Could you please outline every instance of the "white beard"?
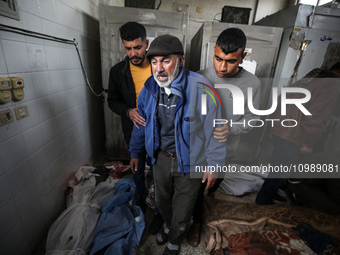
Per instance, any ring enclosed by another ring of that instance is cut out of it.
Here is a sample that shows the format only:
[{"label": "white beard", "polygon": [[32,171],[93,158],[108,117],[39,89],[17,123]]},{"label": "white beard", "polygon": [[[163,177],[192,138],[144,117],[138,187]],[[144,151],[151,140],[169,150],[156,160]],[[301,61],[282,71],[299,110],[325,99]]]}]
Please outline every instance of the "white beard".
[{"label": "white beard", "polygon": [[[174,71],[170,78],[169,75],[167,72],[160,72],[162,73],[157,72],[153,74],[155,80],[160,87],[170,87],[170,86],[172,83],[177,77],[178,76],[180,67],[179,66],[179,57],[177,56],[175,69],[174,70]],[[159,75],[161,74],[163,76],[167,76],[168,78],[168,80],[166,81],[159,81],[157,78],[158,74]]]}]

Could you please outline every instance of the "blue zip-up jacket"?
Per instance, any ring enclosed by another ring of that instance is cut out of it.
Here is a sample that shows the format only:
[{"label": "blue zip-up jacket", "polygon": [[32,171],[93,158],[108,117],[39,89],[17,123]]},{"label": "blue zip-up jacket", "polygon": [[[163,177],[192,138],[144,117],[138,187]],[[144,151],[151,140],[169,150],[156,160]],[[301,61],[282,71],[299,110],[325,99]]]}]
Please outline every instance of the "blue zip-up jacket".
[{"label": "blue zip-up jacket", "polygon": [[[221,119],[221,112],[219,102],[216,106],[211,97],[207,95],[207,115],[201,115],[201,95],[205,93],[203,89],[210,90],[202,84],[210,84],[204,76],[181,68],[181,70],[178,76],[171,85],[171,92],[179,97],[175,110],[175,138],[176,152],[178,163],[178,171],[184,173],[188,173],[195,170],[195,166],[224,166],[226,154],[226,147],[225,143],[219,143],[217,139],[213,138],[213,119]],[[147,121],[145,127],[141,126],[138,130],[134,125],[130,146],[131,158],[138,158],[138,154],[143,151],[144,145],[147,152],[151,159],[151,163],[156,163],[155,152],[159,150],[160,146],[160,126],[158,120],[159,87],[152,75],[147,80],[139,95],[137,102],[139,114]]]}]

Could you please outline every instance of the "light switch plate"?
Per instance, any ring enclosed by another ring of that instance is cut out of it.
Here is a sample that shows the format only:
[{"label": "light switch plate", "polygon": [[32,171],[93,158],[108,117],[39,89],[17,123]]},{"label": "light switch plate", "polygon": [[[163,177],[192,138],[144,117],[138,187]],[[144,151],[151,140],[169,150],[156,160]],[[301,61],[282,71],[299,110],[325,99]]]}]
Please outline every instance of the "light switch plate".
[{"label": "light switch plate", "polygon": [[0,114],[0,125],[3,125],[13,121],[14,119],[13,115],[12,110],[8,109],[9,110],[1,111]]},{"label": "light switch plate", "polygon": [[188,5],[184,4],[177,3],[173,2],[172,5],[172,11],[181,12],[187,12]]},{"label": "light switch plate", "polygon": [[198,6],[197,8],[196,6],[196,12],[201,13],[203,12],[203,7]]},{"label": "light switch plate", "polygon": [[14,108],[15,113],[16,117],[17,120],[25,117],[29,115],[29,113],[27,105],[24,105]]}]

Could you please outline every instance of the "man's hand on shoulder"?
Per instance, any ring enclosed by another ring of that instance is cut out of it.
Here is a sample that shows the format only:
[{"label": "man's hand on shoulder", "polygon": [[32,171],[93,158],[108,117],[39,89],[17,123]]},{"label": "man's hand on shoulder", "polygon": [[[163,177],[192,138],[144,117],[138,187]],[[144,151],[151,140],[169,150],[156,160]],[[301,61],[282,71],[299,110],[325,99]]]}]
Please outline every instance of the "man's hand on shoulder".
[{"label": "man's hand on shoulder", "polygon": [[214,133],[214,138],[219,140],[219,142],[224,143],[222,142],[226,142],[229,134],[229,128],[227,124],[225,124],[221,127],[215,127],[214,130],[213,135]]},{"label": "man's hand on shoulder", "polygon": [[130,118],[133,122],[135,126],[139,129],[141,128],[137,125],[145,126],[145,120],[138,112],[137,108],[134,108],[129,111],[129,116]]}]

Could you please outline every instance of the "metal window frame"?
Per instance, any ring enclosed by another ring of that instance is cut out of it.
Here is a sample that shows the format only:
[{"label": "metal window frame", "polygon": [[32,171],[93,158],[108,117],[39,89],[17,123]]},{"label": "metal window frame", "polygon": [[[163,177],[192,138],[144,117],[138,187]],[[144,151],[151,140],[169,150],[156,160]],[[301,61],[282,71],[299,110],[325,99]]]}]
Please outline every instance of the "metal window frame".
[{"label": "metal window frame", "polygon": [[1,15],[18,20],[20,20],[19,12],[17,2],[16,0],[1,0],[0,3],[0,15]]}]

